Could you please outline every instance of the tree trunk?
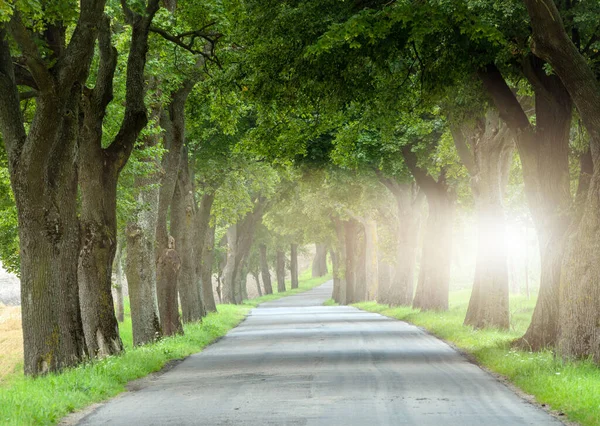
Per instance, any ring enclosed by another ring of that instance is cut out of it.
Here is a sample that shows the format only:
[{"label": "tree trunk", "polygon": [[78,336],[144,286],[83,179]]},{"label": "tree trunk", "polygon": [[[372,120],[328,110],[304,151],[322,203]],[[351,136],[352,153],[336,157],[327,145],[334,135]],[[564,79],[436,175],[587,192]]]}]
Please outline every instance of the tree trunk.
[{"label": "tree trunk", "polygon": [[260,279],[260,275],[258,271],[255,271],[251,273],[255,281],[257,289],[258,295],[258,297],[262,297],[263,295],[263,293],[261,287]]},{"label": "tree trunk", "polygon": [[344,255],[345,261],[344,269],[345,285],[345,304],[355,303],[357,300],[355,295],[356,281],[356,271],[357,255],[356,251],[358,236],[358,224],[355,220],[351,219],[343,223],[344,233],[344,243],[345,251]]},{"label": "tree trunk", "polygon": [[367,279],[367,271],[366,266],[367,262],[366,253],[366,233],[365,226],[360,222],[356,220],[356,227],[357,229],[355,245],[355,257],[354,266],[355,270],[354,275],[354,297],[353,302],[361,302],[367,300],[367,287],[366,283]]},{"label": "tree trunk", "polygon": [[195,251],[199,246],[194,239],[196,221],[196,207],[193,195],[193,185],[190,178],[187,155],[187,151],[184,146],[183,155],[178,180],[173,197],[170,216],[171,232],[179,248],[178,252],[181,260],[181,268],[179,276],[178,288],[182,312],[182,319],[184,323],[199,321],[205,314],[204,308],[202,304],[199,282],[196,274],[197,270],[195,263],[198,257]]},{"label": "tree trunk", "polygon": [[[102,20],[105,2],[81,4],[74,32],[77,36],[67,41],[66,33],[59,30],[68,24],[57,19],[51,30],[41,32],[30,27],[31,20],[22,20],[17,7],[8,21],[0,25],[0,129],[8,157],[10,177],[18,214],[21,267],[21,297],[24,355],[24,370],[26,375],[39,375],[75,365],[86,357],[86,351],[78,291],[78,278],[79,226],[77,214],[77,147],[82,89],[88,76],[98,36],[98,25]],[[32,82],[24,83],[35,89],[36,95],[34,116],[26,130],[20,106],[20,95],[11,53],[26,60],[19,66]],[[34,33],[41,37],[54,38],[53,45],[34,42]],[[43,44],[44,54],[39,50]]]},{"label": "tree trunk", "polygon": [[285,279],[285,253],[278,250],[276,254],[276,273],[277,281],[278,293],[286,292]]},{"label": "tree trunk", "polygon": [[173,237],[169,237],[169,244],[167,249],[159,257],[157,263],[157,292],[159,304],[158,303],[162,330],[164,335],[168,336],[176,334],[183,334],[183,329],[179,314],[178,293],[177,284],[179,281],[179,277],[181,265],[181,260],[175,248],[175,241]]},{"label": "tree trunk", "polygon": [[314,278],[323,276],[328,273],[327,262],[327,246],[324,244],[316,244],[316,252],[313,260],[312,267],[312,277]]},{"label": "tree trunk", "polygon": [[378,235],[377,224],[375,220],[369,219],[364,222],[365,238],[365,259],[366,281],[366,300],[370,301],[374,301],[377,299],[379,286],[379,274],[378,251]]},{"label": "tree trunk", "polygon": [[[138,176],[134,180],[135,206],[134,212],[126,228],[127,247],[126,272],[129,293],[134,347],[155,341],[162,335],[159,316],[156,283],[156,256],[155,249],[159,199],[160,163],[157,158],[149,157],[140,160],[147,163],[152,163],[155,171],[144,177]],[[145,138],[145,147],[150,148],[157,146],[161,139],[155,135],[150,135]]]},{"label": "tree trunk", "polygon": [[[81,247],[79,257],[79,291],[83,324],[88,351],[91,356],[103,357],[120,353],[123,349],[118,327],[112,296],[112,267],[116,250],[116,204],[117,178],[116,174],[105,172],[103,163],[97,164],[96,157],[86,157],[86,148],[81,148],[82,164],[79,171],[79,180],[81,191]],[[103,158],[99,152],[99,159]]]},{"label": "tree trunk", "polygon": [[448,309],[449,284],[452,247],[452,231],[453,225],[454,203],[449,194],[445,192],[445,184],[438,192],[426,192],[428,207],[428,215],[425,230],[418,283],[413,305],[414,309],[443,311]]},{"label": "tree trunk", "polygon": [[346,261],[346,253],[345,230],[344,222],[337,218],[331,218],[335,229],[336,237],[336,245],[335,250],[332,250],[331,253],[333,272],[334,287],[332,296],[335,301],[340,304],[347,304],[347,297],[346,290],[347,290],[345,269]]},{"label": "tree trunk", "polygon": [[202,252],[201,271],[202,299],[207,312],[217,312],[212,283],[212,272],[214,260],[215,226],[210,226],[205,235],[205,241]]},{"label": "tree trunk", "polygon": [[259,248],[260,252],[261,273],[264,287],[265,291],[265,294],[273,294],[273,292],[270,273],[267,258],[267,246],[264,244],[260,244]]},{"label": "tree trunk", "polygon": [[569,151],[569,135],[572,111],[569,95],[562,83],[555,75],[546,75],[543,62],[532,56],[524,60],[524,73],[535,90],[536,127],[532,127],[523,109],[497,69],[492,66],[479,73],[485,88],[492,97],[501,117],[513,132],[521,160],[527,200],[536,227],[539,243],[541,267],[540,290],[531,323],[526,333],[516,344],[532,351],[555,345],[558,333],[560,279],[566,234],[571,219],[569,213],[572,203],[570,192]]},{"label": "tree trunk", "polygon": [[508,271],[508,259],[504,237],[506,232],[503,203],[502,204],[512,153],[512,136],[508,134],[507,127],[500,122],[498,113],[494,110],[489,110],[485,116],[477,119],[474,128],[464,124],[458,129],[453,130],[454,141],[462,161],[471,176],[471,184],[476,204],[478,219],[478,248],[474,284],[464,324],[479,328],[487,327],[505,329],[509,328]]},{"label": "tree trunk", "polygon": [[600,289],[597,284],[600,280],[600,267],[597,261],[600,239],[600,135],[600,83],[590,66],[567,35],[560,15],[553,0],[542,4],[529,0],[525,0],[533,29],[533,52],[548,62],[564,84],[574,103],[590,136],[590,145],[594,168],[581,216],[571,227],[564,252],[560,282],[560,293],[558,347],[559,353],[564,357],[584,358],[591,356],[596,362],[600,362]]},{"label": "tree trunk", "polygon": [[246,260],[243,261],[240,272],[238,290],[236,299],[236,303],[239,304],[243,303],[243,301],[248,299],[247,289],[248,269]]},{"label": "tree trunk", "polygon": [[395,262],[393,272],[388,286],[381,286],[381,297],[378,297],[378,301],[393,306],[410,306],[413,300],[418,243],[418,239],[423,193],[417,191],[415,184],[404,184],[391,179],[379,177],[381,181],[385,184],[394,196],[397,206],[396,239]]},{"label": "tree trunk", "polygon": [[298,244],[291,244],[291,257],[290,261],[291,281],[291,289],[297,289],[299,285],[298,257],[297,250]]},{"label": "tree trunk", "polygon": [[[12,171],[12,183],[18,210],[21,265],[21,301],[24,349],[24,370],[26,375],[37,375],[60,370],[77,364],[86,357],[86,347],[80,313],[77,279],[77,260],[79,248],[79,236],[75,197],[76,192],[75,169],[64,166],[61,174],[45,178],[34,172],[29,176],[15,170]],[[59,180],[50,183],[49,178]]]},{"label": "tree trunk", "polygon": [[412,145],[407,145],[402,148],[403,157],[414,178],[426,197],[428,205],[428,215],[425,229],[418,282],[413,304],[414,309],[443,311],[448,309],[449,286],[452,248],[453,224],[454,211],[455,207],[454,196],[446,182],[446,170],[442,169],[437,181],[417,165],[416,155],[412,151]]},{"label": "tree trunk", "polygon": [[124,320],[124,310],[123,287],[123,281],[122,258],[122,245],[118,243],[117,246],[117,250],[115,258],[115,270],[116,278],[115,291],[116,315],[118,322],[122,323]]},{"label": "tree trunk", "polygon": [[238,280],[241,267],[245,266],[245,262],[251,248],[255,230],[257,226],[261,223],[266,200],[259,196],[254,201],[254,207],[252,211],[246,214],[237,224],[233,225],[228,229],[227,238],[228,249],[227,262],[225,266],[223,283],[224,287],[223,292],[223,297],[224,303],[236,303],[235,292],[239,285]]}]

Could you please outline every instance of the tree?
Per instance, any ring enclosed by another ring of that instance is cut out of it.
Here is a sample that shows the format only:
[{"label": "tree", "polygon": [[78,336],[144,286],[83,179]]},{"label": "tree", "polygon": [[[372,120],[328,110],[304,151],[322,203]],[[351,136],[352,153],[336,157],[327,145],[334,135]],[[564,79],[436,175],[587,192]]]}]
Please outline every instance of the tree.
[{"label": "tree", "polygon": [[[16,7],[8,21],[0,23],[0,128],[7,153],[11,182],[18,211],[21,266],[22,314],[24,345],[24,370],[27,375],[39,375],[73,365],[85,358],[87,352],[81,319],[77,280],[77,263],[79,248],[79,226],[77,218],[77,178],[76,146],[79,135],[80,98],[90,69],[99,23],[103,21],[104,1],[92,1],[82,0],[77,13],[69,8],[59,9],[47,16],[28,16],[28,11]],[[36,91],[36,106],[33,119],[26,130],[20,107],[19,85],[24,85]],[[10,42],[16,43],[19,58],[12,59]],[[29,26],[37,23],[44,31]],[[67,29],[71,35],[67,40]]]},{"label": "tree", "polygon": [[[597,252],[600,239],[598,233],[600,218],[599,212],[600,170],[594,167],[582,213],[569,232],[560,279],[560,292],[561,298],[558,343],[558,349],[561,355],[567,357],[583,357],[592,356],[596,362],[600,361],[600,345],[598,339],[598,326],[599,320],[597,306],[600,296],[597,284],[600,275],[600,271],[594,257]],[[596,165],[600,159],[600,114],[600,84],[593,70],[567,34],[560,14],[553,0],[542,4],[529,0],[525,1],[533,29],[533,53],[550,64],[564,85],[575,105],[590,136],[590,142],[593,164]]]}]

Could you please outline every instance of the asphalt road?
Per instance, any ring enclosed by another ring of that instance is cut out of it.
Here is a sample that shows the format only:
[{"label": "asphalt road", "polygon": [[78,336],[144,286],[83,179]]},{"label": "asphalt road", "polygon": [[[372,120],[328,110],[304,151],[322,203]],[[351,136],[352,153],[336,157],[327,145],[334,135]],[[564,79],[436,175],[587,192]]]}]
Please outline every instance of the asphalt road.
[{"label": "asphalt road", "polygon": [[329,283],[311,291],[264,304],[253,310],[246,320],[221,340],[200,353],[190,357],[140,390],[126,393],[101,406],[82,420],[81,425],[361,425],[557,425],[562,423],[519,397],[508,388],[443,342],[408,324],[348,307],[325,307],[321,304],[330,297],[333,284]]}]

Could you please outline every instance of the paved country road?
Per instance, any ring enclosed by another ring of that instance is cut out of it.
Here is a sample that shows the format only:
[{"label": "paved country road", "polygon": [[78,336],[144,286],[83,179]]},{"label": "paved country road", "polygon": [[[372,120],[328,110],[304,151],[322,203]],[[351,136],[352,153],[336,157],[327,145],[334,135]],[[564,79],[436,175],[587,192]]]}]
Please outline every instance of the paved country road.
[{"label": "paved country road", "polygon": [[348,307],[325,307],[321,304],[331,296],[332,284],[328,283],[308,292],[265,303],[253,310],[245,321],[217,343],[190,357],[139,391],[125,393],[101,406],[81,421],[82,425],[435,425],[560,425],[559,421],[524,400],[443,342],[406,323]]}]

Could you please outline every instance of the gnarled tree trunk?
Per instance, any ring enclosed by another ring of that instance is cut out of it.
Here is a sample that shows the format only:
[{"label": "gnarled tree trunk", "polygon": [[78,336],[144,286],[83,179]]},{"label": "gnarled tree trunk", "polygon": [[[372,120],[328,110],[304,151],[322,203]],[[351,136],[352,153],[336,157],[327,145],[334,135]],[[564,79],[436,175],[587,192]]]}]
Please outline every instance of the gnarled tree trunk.
[{"label": "gnarled tree trunk", "polygon": [[566,233],[571,220],[569,212],[572,204],[569,183],[568,143],[572,111],[569,95],[562,83],[555,75],[547,75],[542,61],[532,56],[524,59],[523,71],[535,90],[536,125],[534,129],[523,109],[495,66],[489,66],[479,74],[486,90],[492,97],[501,117],[513,132],[521,160],[527,200],[536,227],[539,243],[541,267],[540,291],[530,326],[518,345],[531,350],[537,350],[556,344],[559,326],[559,293],[561,269]]},{"label": "gnarled tree trunk", "polygon": [[549,0],[543,3],[530,0],[525,0],[533,29],[533,52],[548,62],[564,84],[575,105],[590,136],[590,145],[594,169],[581,215],[569,231],[562,267],[560,283],[560,291],[558,349],[561,355],[568,358],[582,358],[592,356],[596,362],[600,362],[600,312],[597,308],[600,304],[600,266],[597,260],[597,254],[600,248],[600,166],[600,89],[600,83],[585,59],[567,35],[560,15],[554,2]]},{"label": "gnarled tree trunk", "polygon": [[[18,6],[15,7],[9,21],[0,24],[0,128],[8,156],[10,178],[18,213],[21,267],[21,296],[24,354],[24,370],[26,375],[39,375],[77,364],[86,357],[86,351],[78,291],[77,261],[79,250],[79,226],[77,214],[77,182],[76,151],[79,129],[80,97],[89,72],[98,32],[98,23],[102,20],[105,2],[81,2],[74,38],[67,41],[65,32],[59,30],[68,23],[58,21],[39,36],[49,38],[43,48],[48,51],[42,55],[35,40],[39,32],[26,26],[30,23],[22,20]],[[34,117],[27,132],[21,111],[18,86],[22,84],[30,85],[37,93]],[[22,81],[16,76],[11,53],[11,43],[25,61],[18,68],[28,81]]]},{"label": "gnarled tree trunk", "polygon": [[508,132],[507,127],[500,122],[498,113],[494,110],[489,110],[485,116],[476,121],[474,128],[466,124],[453,130],[454,141],[462,161],[471,176],[471,183],[476,205],[478,221],[478,247],[475,276],[469,305],[464,323],[477,328],[489,327],[507,329],[509,325],[508,274],[508,261],[504,237],[506,232],[503,203],[503,197],[509,169],[512,151],[512,139]]},{"label": "gnarled tree trunk", "polygon": [[172,235],[179,246],[179,254],[181,261],[181,269],[179,277],[178,287],[182,312],[183,323],[199,321],[205,314],[204,308],[201,297],[201,290],[196,273],[197,269],[195,262],[199,259],[196,250],[200,248],[195,240],[196,210],[193,188],[190,176],[187,154],[187,150],[184,146],[180,170],[172,201],[170,220]]}]

